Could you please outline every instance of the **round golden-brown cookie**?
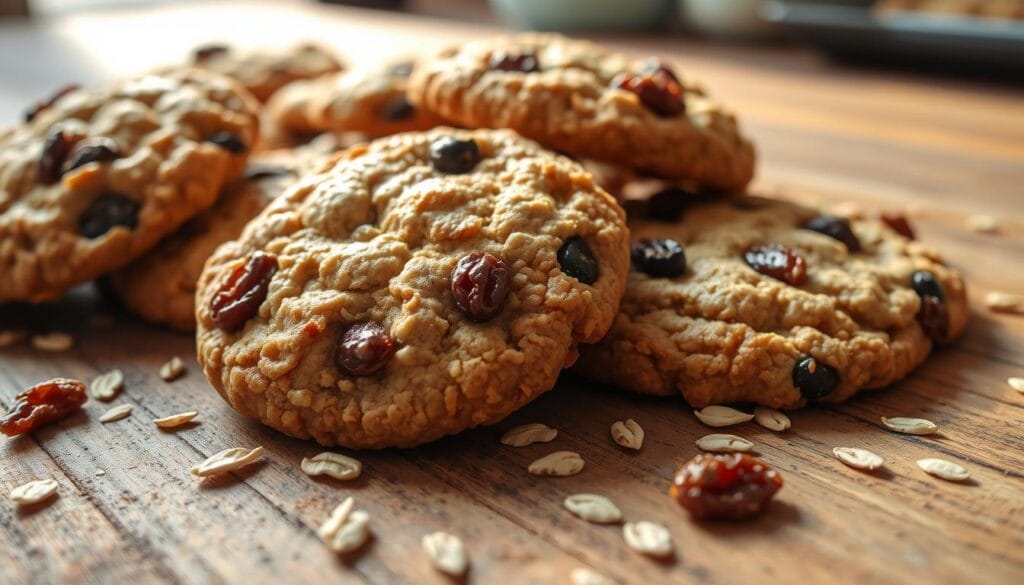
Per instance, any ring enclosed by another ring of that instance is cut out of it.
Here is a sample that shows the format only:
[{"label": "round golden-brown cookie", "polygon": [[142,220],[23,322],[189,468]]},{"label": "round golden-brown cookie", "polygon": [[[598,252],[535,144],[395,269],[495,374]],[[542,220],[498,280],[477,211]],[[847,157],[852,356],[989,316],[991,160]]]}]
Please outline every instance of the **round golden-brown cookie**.
[{"label": "round golden-brown cookie", "polygon": [[495,423],[552,387],[560,371],[575,360],[577,343],[595,342],[603,336],[617,309],[628,265],[628,235],[622,210],[579,165],[509,131],[468,131],[440,128],[430,132],[400,134],[348,150],[323,174],[308,176],[283,194],[247,226],[241,237],[220,247],[204,268],[197,294],[198,357],[210,382],[235,409],[292,436],[355,448],[411,446],[479,425]]},{"label": "round golden-brown cookie", "polygon": [[0,272],[0,300],[44,301],[60,296],[67,288],[121,267],[141,255],[191,217],[213,205],[222,186],[240,173],[258,131],[256,105],[248,93],[224,76],[193,70],[140,77],[92,89],[74,89],[30,112],[28,121],[0,135]]},{"label": "round golden-brown cookie", "polygon": [[703,90],[681,78],[658,61],[633,62],[590,43],[552,35],[525,34],[520,36],[467,43],[419,63],[410,80],[409,97],[414,103],[466,127],[510,128],[555,149],[585,158],[599,159],[674,180],[687,180],[718,189],[740,189],[753,178],[755,153],[751,144],[740,132],[735,117],[707,98]]},{"label": "round golden-brown cookie", "polygon": [[[776,408],[794,408],[810,401],[838,402],[861,390],[883,387],[907,375],[927,357],[935,342],[948,342],[964,329],[969,314],[964,283],[958,272],[944,265],[939,256],[921,243],[906,238],[881,220],[861,218],[846,220],[793,203],[750,197],[687,206],[677,222],[662,206],[657,213],[662,222],[631,215],[634,259],[621,309],[608,335],[600,343],[582,348],[577,370],[590,378],[636,392],[662,395],[681,394],[694,407],[735,402],[750,402]],[[786,246],[803,260],[800,267],[793,256],[755,246]],[[752,267],[772,258],[783,261],[773,270]]]},{"label": "round golden-brown cookie", "polygon": [[222,44],[210,44],[199,47],[193,51],[191,65],[223,74],[235,79],[263,103],[281,88],[295,81],[312,79],[342,70],[344,66],[341,60],[327,48],[313,43],[305,43],[283,49],[236,50]]},{"label": "round golden-brown cookie", "polygon": [[181,229],[163,240],[145,255],[126,267],[112,274],[110,278],[111,287],[125,306],[148,321],[183,331],[195,330],[195,300],[196,283],[206,261],[220,244],[239,236],[246,224],[277,196],[304,174],[318,170],[336,149],[329,135],[296,149],[266,152],[254,155],[242,177],[227,186],[216,204],[184,225]]}]

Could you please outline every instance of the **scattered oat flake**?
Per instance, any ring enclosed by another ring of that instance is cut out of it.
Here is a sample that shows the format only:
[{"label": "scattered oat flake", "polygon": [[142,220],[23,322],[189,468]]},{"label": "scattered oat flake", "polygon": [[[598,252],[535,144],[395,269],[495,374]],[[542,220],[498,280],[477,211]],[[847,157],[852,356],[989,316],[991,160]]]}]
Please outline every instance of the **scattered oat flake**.
[{"label": "scattered oat flake", "polygon": [[1011,377],[1007,379],[1007,382],[1010,387],[1018,392],[1024,393],[1024,377]]},{"label": "scattered oat flake", "polygon": [[243,448],[230,448],[222,451],[208,458],[201,463],[193,467],[191,471],[193,475],[204,477],[239,469],[254,462],[263,455],[264,450],[260,445],[250,450]]},{"label": "scattered oat flake", "polygon": [[622,518],[621,510],[608,498],[597,494],[580,493],[567,496],[563,502],[565,508],[578,517],[589,522],[601,524],[620,522]]},{"label": "scattered oat flake", "polygon": [[180,357],[175,356],[162,365],[159,371],[159,374],[162,379],[169,382],[179,378],[185,371],[185,366]]},{"label": "scattered oat flake", "polygon": [[47,479],[31,481],[15,488],[10,492],[9,497],[17,504],[23,506],[31,505],[39,503],[52,497],[57,492],[59,485],[52,477]]},{"label": "scattered oat flake", "polygon": [[31,343],[34,348],[44,351],[57,352],[67,351],[73,347],[74,343],[74,338],[67,333],[55,332],[54,333],[40,334],[34,335],[31,339]]},{"label": "scattered oat flake", "polygon": [[463,543],[457,536],[447,533],[438,531],[424,536],[421,541],[421,546],[430,559],[433,566],[439,571],[454,577],[460,577],[465,574],[469,566],[469,559]]},{"label": "scattered oat flake", "polygon": [[528,467],[529,474],[544,476],[570,476],[578,473],[584,468],[584,461],[578,453],[570,451],[557,451],[534,461]]},{"label": "scattered oat flake", "polygon": [[361,474],[362,468],[361,462],[353,458],[330,452],[322,452],[311,458],[303,458],[300,465],[303,472],[310,476],[326,475],[339,480],[350,480],[358,478]]},{"label": "scattered oat flake", "polygon": [[113,369],[94,378],[89,387],[91,395],[98,400],[105,401],[110,401],[123,389],[124,383],[124,379],[123,372],[118,369]]},{"label": "scattered oat flake", "polygon": [[925,419],[905,417],[895,417],[889,418],[885,417],[881,417],[882,423],[889,429],[900,433],[918,435],[925,435],[932,434],[938,431],[938,426],[933,422]]},{"label": "scattered oat flake", "polygon": [[153,423],[157,426],[164,429],[171,429],[185,424],[192,421],[199,413],[196,411],[189,411],[158,419],[154,419]]},{"label": "scattered oat flake", "polygon": [[970,475],[969,471],[962,466],[956,463],[941,459],[933,458],[925,458],[917,461],[917,465],[928,474],[949,481],[959,482],[969,479]]},{"label": "scattered oat flake", "polygon": [[27,337],[27,332],[22,330],[4,330],[0,332],[0,348],[4,348],[12,346],[20,342]]},{"label": "scattered oat flake", "polygon": [[610,428],[610,432],[613,439],[617,444],[623,447],[635,450],[641,449],[645,435],[643,428],[634,419],[630,418],[625,421],[617,421],[612,424]]},{"label": "scattered oat flake", "polygon": [[104,476],[106,473],[106,471],[102,469],[98,469],[95,473],[96,476]]},{"label": "scattered oat flake", "polygon": [[107,423],[117,421],[128,417],[132,412],[133,408],[133,404],[124,404],[113,407],[100,416],[98,420],[102,423]]},{"label": "scattered oat flake", "polygon": [[517,426],[509,430],[502,435],[500,442],[505,445],[515,447],[522,447],[537,443],[546,443],[555,439],[558,432],[557,430],[540,423],[530,423]]},{"label": "scattered oat flake", "polygon": [[998,291],[991,291],[985,297],[985,305],[994,312],[1017,313],[1024,310],[1024,296],[1016,294]]},{"label": "scattered oat flake", "polygon": [[999,222],[994,216],[986,214],[976,214],[968,217],[967,220],[968,227],[973,231],[980,233],[995,233],[999,231]]},{"label": "scattered oat flake", "polygon": [[666,527],[656,523],[645,521],[626,523],[623,527],[623,537],[629,547],[638,552],[654,557],[662,558],[671,556],[674,552],[671,535]]},{"label": "scattered oat flake", "polygon": [[832,449],[834,454],[842,463],[854,468],[864,470],[875,470],[881,468],[884,463],[884,459],[880,456],[868,450],[854,447],[836,447]]},{"label": "scattered oat flake", "polygon": [[318,535],[332,551],[344,554],[358,549],[365,543],[369,535],[369,514],[362,510],[354,510],[354,501],[352,497],[348,497],[334,509],[330,517],[318,528]]},{"label": "scattered oat flake", "polygon": [[697,440],[696,443],[697,447],[705,451],[721,453],[743,452],[747,452],[753,449],[754,445],[751,441],[735,435],[729,434],[709,434]]},{"label": "scattered oat flake", "polygon": [[617,585],[614,581],[589,568],[584,567],[580,567],[573,570],[570,575],[571,581],[573,585]]},{"label": "scattered oat flake", "polygon": [[720,427],[729,426],[752,420],[755,415],[742,412],[727,406],[713,405],[694,412],[698,419],[707,426],[716,427]]},{"label": "scattered oat flake", "polygon": [[787,430],[791,427],[791,421],[787,415],[777,410],[766,407],[759,406],[755,408],[754,417],[755,422],[761,426],[770,430],[780,432]]}]

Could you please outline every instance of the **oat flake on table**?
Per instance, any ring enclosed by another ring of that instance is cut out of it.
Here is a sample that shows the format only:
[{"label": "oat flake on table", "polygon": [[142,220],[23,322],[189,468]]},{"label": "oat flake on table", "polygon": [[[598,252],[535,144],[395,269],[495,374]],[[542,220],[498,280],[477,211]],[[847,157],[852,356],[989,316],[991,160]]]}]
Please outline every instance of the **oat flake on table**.
[{"label": "oat flake on table", "polygon": [[556,429],[552,428],[540,423],[530,423],[517,426],[505,432],[501,437],[500,442],[505,445],[515,447],[522,447],[537,443],[546,443],[555,439],[558,433]]},{"label": "oat flake on table", "polygon": [[453,577],[460,577],[465,574],[469,567],[469,558],[462,540],[456,536],[442,531],[438,531],[424,536],[421,541],[421,546],[435,568],[439,571]]},{"label": "oat flake on table", "polygon": [[613,523],[621,521],[622,514],[619,508],[608,498],[602,495],[586,493],[578,493],[566,497],[562,505],[573,514],[586,521],[601,524]]},{"label": "oat flake on table", "polygon": [[918,435],[926,435],[936,433],[939,427],[933,422],[926,419],[907,417],[881,417],[882,423],[889,429],[898,433]]},{"label": "oat flake on table", "polygon": [[99,422],[104,423],[114,422],[129,417],[133,410],[133,404],[123,404],[111,408],[98,418]]},{"label": "oat flake on table", "polygon": [[528,467],[528,472],[533,475],[550,476],[558,476],[562,477],[574,475],[580,472],[584,466],[584,461],[578,453],[570,451],[557,451],[540,458],[531,463]]},{"label": "oat flake on table", "polygon": [[53,333],[32,335],[31,342],[32,346],[39,350],[53,352],[61,352],[69,350],[74,346],[74,338],[69,334],[58,332]]},{"label": "oat flake on table", "polygon": [[635,450],[641,449],[645,435],[643,428],[633,419],[631,418],[624,421],[617,421],[612,424],[610,428],[610,432],[613,439],[617,444],[623,447]]},{"label": "oat flake on table", "polygon": [[164,429],[172,429],[190,422],[199,414],[197,411],[189,411],[153,420],[153,423],[158,427]]},{"label": "oat flake on table", "polygon": [[754,414],[748,414],[730,407],[718,405],[712,405],[699,410],[695,410],[694,413],[699,420],[705,425],[713,427],[721,427],[734,425],[749,421],[754,418]]},{"label": "oat flake on table", "polygon": [[238,448],[226,449],[208,458],[191,469],[192,474],[201,477],[205,477],[236,470],[253,463],[263,455],[264,450],[260,445],[252,449]]},{"label": "oat flake on table", "polygon": [[363,510],[355,510],[353,497],[348,497],[332,511],[331,515],[319,528],[317,532],[320,537],[332,551],[343,554],[357,550],[365,543],[369,536],[369,514]]},{"label": "oat flake on table", "polygon": [[322,452],[311,458],[303,458],[300,465],[303,472],[307,475],[311,476],[326,475],[335,479],[346,481],[358,478],[361,474],[362,468],[361,462],[353,458],[333,452]]},{"label": "oat flake on table", "polygon": [[884,459],[880,456],[868,450],[854,447],[836,447],[832,449],[834,454],[842,463],[854,468],[864,470],[875,470],[881,468],[884,463]]},{"label": "oat flake on table", "polygon": [[20,506],[26,506],[39,503],[52,497],[57,491],[59,487],[58,483],[52,478],[31,481],[15,488],[9,494],[10,499]]},{"label": "oat flake on table", "polygon": [[969,471],[959,464],[945,460],[936,458],[925,458],[917,461],[917,465],[924,471],[930,475],[949,481],[958,482],[966,481],[970,476]]},{"label": "oat flake on table", "polygon": [[123,372],[119,369],[113,369],[95,377],[89,386],[90,393],[96,400],[107,401],[113,400],[124,387],[124,379]]},{"label": "oat flake on table", "polygon": [[623,527],[623,537],[629,547],[638,552],[654,557],[662,558],[671,556],[674,552],[671,535],[667,528],[660,524],[646,521],[626,523]]},{"label": "oat flake on table", "polygon": [[159,371],[159,376],[164,380],[169,382],[173,381],[182,376],[185,372],[185,367],[184,363],[180,357],[175,356],[162,365]]}]

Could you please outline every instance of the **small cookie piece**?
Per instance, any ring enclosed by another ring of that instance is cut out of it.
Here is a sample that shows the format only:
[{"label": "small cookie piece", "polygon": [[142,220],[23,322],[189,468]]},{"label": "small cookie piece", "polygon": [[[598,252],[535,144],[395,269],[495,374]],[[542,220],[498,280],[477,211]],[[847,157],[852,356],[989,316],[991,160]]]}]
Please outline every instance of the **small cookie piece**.
[{"label": "small cookie piece", "polygon": [[272,50],[264,49],[244,51],[233,49],[223,44],[209,44],[198,47],[193,51],[191,65],[200,68],[226,75],[236,80],[253,94],[260,102],[265,102],[281,88],[295,81],[312,79],[343,70],[344,66],[340,59],[325,47],[312,43],[304,43],[289,48]]},{"label": "small cookie piece", "polygon": [[197,340],[199,361],[212,384],[235,409],[289,435],[352,448],[409,447],[475,426],[495,423],[552,387],[561,370],[573,362],[576,343],[592,343],[603,337],[619,305],[628,266],[628,235],[622,211],[579,165],[509,131],[464,131],[440,127],[430,132],[400,134],[347,150],[325,173],[306,177],[281,196],[249,224],[239,239],[220,246],[203,270],[197,294]]},{"label": "small cookie piece", "polygon": [[903,377],[924,360],[935,343],[950,341],[964,329],[969,314],[964,283],[959,275],[923,244],[904,238],[879,220],[828,218],[814,209],[783,201],[744,197],[731,200],[694,205],[684,210],[678,222],[669,223],[633,218],[630,222],[634,244],[633,264],[622,306],[608,335],[598,344],[583,348],[576,368],[589,378],[641,393],[667,395],[681,393],[694,408],[741,401],[775,408],[793,408],[812,401],[839,402],[862,389],[882,388]]},{"label": "small cookie piece", "polygon": [[592,44],[555,35],[524,34],[519,36],[467,43],[419,64],[410,79],[409,95],[414,103],[467,127],[507,127],[548,146],[584,158],[597,159],[676,180],[688,179],[711,188],[740,189],[752,179],[754,168],[754,149],[740,133],[736,119],[707,98],[702,89],[680,79],[672,70],[657,60],[635,63]]},{"label": "small cookie piece", "polygon": [[318,140],[297,149],[266,152],[255,155],[241,177],[226,188],[216,205],[188,222],[178,231],[162,241],[148,253],[125,268],[111,275],[111,287],[127,308],[149,321],[182,331],[193,331],[195,327],[195,300],[196,283],[206,261],[220,244],[238,237],[247,223],[302,175],[322,167],[334,150],[332,141]]},{"label": "small cookie piece", "polygon": [[161,238],[215,202],[222,186],[234,178],[245,165],[248,151],[257,138],[257,106],[248,93],[224,76],[192,70],[125,80],[102,87],[69,91],[33,116],[32,120],[0,135],[0,270],[5,276],[0,282],[0,300],[44,301],[60,296],[67,288],[123,266],[152,247]]}]

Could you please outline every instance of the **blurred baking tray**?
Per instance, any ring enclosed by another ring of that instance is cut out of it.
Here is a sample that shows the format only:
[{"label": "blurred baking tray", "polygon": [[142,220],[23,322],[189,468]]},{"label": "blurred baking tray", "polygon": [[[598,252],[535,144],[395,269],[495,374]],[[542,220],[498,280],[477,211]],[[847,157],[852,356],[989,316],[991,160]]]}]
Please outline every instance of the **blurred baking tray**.
[{"label": "blurred baking tray", "polygon": [[962,16],[904,13],[890,14],[880,17],[872,13],[870,6],[778,1],[765,2],[762,12],[765,19],[779,26],[793,38],[813,45],[835,57],[847,60],[868,61],[886,64],[913,65],[948,71],[959,71],[997,75],[1024,84],[1024,21],[1003,21]]}]

